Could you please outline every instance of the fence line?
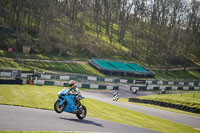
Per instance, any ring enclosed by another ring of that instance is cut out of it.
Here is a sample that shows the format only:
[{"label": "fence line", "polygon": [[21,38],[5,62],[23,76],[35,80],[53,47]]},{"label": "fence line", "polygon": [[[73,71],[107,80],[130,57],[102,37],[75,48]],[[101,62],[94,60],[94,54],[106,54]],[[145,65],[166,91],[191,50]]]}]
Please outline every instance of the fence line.
[{"label": "fence line", "polygon": [[[198,90],[200,85],[200,81],[173,81],[157,80],[153,79],[155,80],[150,79],[148,80],[142,80],[126,79],[122,79],[118,77],[105,77],[90,75],[72,74],[60,73],[38,72],[37,71],[31,72],[26,73],[22,71],[20,74],[22,78],[27,78],[28,75],[32,75],[33,74],[38,75],[38,79],[45,80],[59,80],[63,81],[74,80],[84,82],[88,81],[93,82],[101,82],[118,83],[134,85],[140,85],[144,87],[146,87],[147,90],[151,90],[153,87],[154,89],[158,86],[162,86],[159,88],[162,89],[161,87],[163,86],[167,86],[172,88],[173,91],[173,89],[186,90]],[[7,70],[1,71],[0,69],[0,76],[3,77],[8,77],[12,78],[16,76],[18,74],[19,76],[19,73],[14,70]],[[176,87],[178,86],[179,88]],[[168,89],[167,87],[166,89]],[[16,74],[13,74],[14,73]]]}]

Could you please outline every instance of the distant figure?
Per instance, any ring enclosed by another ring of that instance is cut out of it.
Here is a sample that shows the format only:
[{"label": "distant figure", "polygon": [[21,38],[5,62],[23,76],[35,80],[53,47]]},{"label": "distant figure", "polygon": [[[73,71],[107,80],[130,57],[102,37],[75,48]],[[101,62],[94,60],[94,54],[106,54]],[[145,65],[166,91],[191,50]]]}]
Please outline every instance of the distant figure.
[{"label": "distant figure", "polygon": [[166,94],[166,89],[162,89],[161,94]]},{"label": "distant figure", "polygon": [[131,85],[130,90],[133,94],[136,94],[138,90],[135,88],[134,89],[132,88],[133,86],[132,87]]},{"label": "distant figure", "polygon": [[118,91],[114,93],[113,97],[113,101],[118,101],[119,97],[119,92]]},{"label": "distant figure", "polygon": [[133,89],[132,92],[134,94],[138,93],[137,92],[137,89]]},{"label": "distant figure", "polygon": [[146,82],[146,89],[148,86],[148,82]]}]

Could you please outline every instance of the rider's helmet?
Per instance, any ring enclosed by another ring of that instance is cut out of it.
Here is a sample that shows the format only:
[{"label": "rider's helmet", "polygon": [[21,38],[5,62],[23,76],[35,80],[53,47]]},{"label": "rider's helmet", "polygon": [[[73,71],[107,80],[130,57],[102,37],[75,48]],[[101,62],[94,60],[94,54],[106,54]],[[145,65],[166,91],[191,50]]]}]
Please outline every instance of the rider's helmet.
[{"label": "rider's helmet", "polygon": [[68,84],[69,84],[69,86],[73,88],[75,86],[76,82],[74,80],[70,80]]}]

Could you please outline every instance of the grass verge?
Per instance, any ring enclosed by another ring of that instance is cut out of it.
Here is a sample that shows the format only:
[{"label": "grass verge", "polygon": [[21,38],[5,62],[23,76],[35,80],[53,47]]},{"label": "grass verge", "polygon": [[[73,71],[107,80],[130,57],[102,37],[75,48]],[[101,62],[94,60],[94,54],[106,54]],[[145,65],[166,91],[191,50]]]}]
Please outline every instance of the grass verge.
[{"label": "grass verge", "polygon": [[[87,108],[88,112],[88,116],[102,119],[106,120],[120,123],[149,129],[162,132],[169,133],[189,133],[187,132],[194,133],[200,133],[200,131],[192,128],[192,127],[187,126],[173,122],[140,113],[109,104],[95,100],[87,98],[82,102]],[[23,85],[0,85],[0,104],[4,104],[13,105],[23,106],[37,108],[53,110],[53,105],[57,98],[57,92],[61,90],[62,87],[48,86],[43,86]]]},{"label": "grass verge", "polygon": [[167,102],[175,104],[179,104],[188,106],[193,107],[200,108],[200,92],[198,91],[190,91],[188,92],[181,92],[178,94],[169,94],[161,95],[157,95],[143,96],[138,98],[143,99],[154,100],[158,101]]}]

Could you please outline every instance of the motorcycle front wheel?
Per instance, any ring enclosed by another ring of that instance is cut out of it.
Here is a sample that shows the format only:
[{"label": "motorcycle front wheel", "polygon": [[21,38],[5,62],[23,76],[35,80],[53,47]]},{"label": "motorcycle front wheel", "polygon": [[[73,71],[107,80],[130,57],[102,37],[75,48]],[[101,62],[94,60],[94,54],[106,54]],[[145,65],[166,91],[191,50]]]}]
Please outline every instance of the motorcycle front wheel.
[{"label": "motorcycle front wheel", "polygon": [[57,100],[54,105],[54,108],[55,112],[60,113],[62,113],[64,110],[66,106],[66,104],[64,102],[61,106],[60,104],[60,100]]},{"label": "motorcycle front wheel", "polygon": [[79,109],[79,110],[76,114],[77,118],[82,119],[84,119],[86,117],[87,111],[85,106],[83,104]]}]

